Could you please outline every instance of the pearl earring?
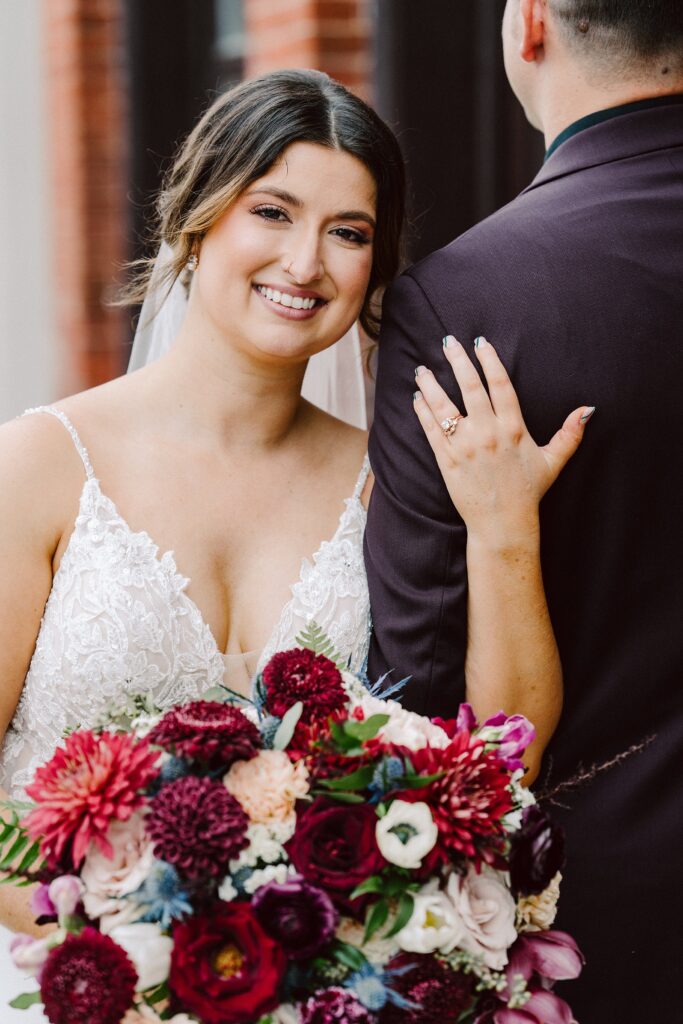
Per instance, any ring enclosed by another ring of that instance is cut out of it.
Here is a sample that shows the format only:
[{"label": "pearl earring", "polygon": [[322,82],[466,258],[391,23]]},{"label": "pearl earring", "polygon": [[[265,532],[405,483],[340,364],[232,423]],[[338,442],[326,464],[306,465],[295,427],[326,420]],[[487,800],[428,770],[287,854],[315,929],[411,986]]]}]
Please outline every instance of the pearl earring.
[{"label": "pearl earring", "polygon": [[193,272],[197,269],[199,262],[198,254],[194,253],[190,255],[186,264],[186,269],[191,272]]}]

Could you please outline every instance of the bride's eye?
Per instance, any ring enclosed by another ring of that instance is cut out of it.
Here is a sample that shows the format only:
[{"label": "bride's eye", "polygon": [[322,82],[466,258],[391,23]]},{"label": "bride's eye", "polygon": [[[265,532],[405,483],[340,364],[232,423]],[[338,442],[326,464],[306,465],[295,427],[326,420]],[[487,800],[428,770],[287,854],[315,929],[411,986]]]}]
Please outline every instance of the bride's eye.
[{"label": "bride's eye", "polygon": [[289,219],[285,210],[276,206],[266,205],[262,205],[250,210],[252,214],[259,216],[265,220],[273,222],[285,222]]},{"label": "bride's eye", "polygon": [[365,245],[370,243],[371,239],[362,232],[354,229],[343,227],[333,229],[333,234],[341,238],[345,241],[351,242],[360,245]]}]

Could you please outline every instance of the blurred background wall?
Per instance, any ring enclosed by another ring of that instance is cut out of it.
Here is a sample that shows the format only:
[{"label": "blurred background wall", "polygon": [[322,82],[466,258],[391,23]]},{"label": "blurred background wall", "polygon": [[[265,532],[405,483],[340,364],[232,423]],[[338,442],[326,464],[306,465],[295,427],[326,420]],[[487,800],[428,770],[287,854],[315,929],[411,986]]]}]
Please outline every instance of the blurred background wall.
[{"label": "blurred background wall", "polygon": [[34,405],[109,379],[125,369],[131,339],[132,315],[109,306],[124,261],[146,252],[145,236],[151,221],[153,197],[175,148],[210,100],[233,82],[279,67],[309,66],[325,70],[372,103],[397,131],[408,166],[410,189],[408,254],[411,261],[445,243],[512,198],[532,179],[542,160],[542,139],[526,123],[504,79],[499,30],[505,0],[247,0],[0,0],[0,422]]}]

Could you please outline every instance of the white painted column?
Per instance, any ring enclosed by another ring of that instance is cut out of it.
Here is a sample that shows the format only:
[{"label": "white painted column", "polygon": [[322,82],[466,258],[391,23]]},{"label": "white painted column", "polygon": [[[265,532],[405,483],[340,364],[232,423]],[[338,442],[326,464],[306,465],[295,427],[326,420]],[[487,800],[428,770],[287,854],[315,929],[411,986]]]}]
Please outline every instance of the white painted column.
[{"label": "white painted column", "polygon": [[51,402],[57,397],[59,356],[51,276],[52,248],[50,232],[46,92],[41,24],[41,0],[0,0],[0,423],[31,406]]}]

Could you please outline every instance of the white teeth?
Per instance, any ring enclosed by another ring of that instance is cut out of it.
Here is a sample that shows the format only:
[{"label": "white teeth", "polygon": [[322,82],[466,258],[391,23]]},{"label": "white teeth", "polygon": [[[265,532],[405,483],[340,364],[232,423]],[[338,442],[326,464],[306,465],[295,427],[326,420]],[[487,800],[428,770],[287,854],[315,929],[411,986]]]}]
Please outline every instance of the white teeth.
[{"label": "white teeth", "polygon": [[258,285],[257,290],[269,300],[280,304],[288,308],[311,310],[316,304],[316,298],[304,298],[299,296],[295,296],[267,287]]}]

